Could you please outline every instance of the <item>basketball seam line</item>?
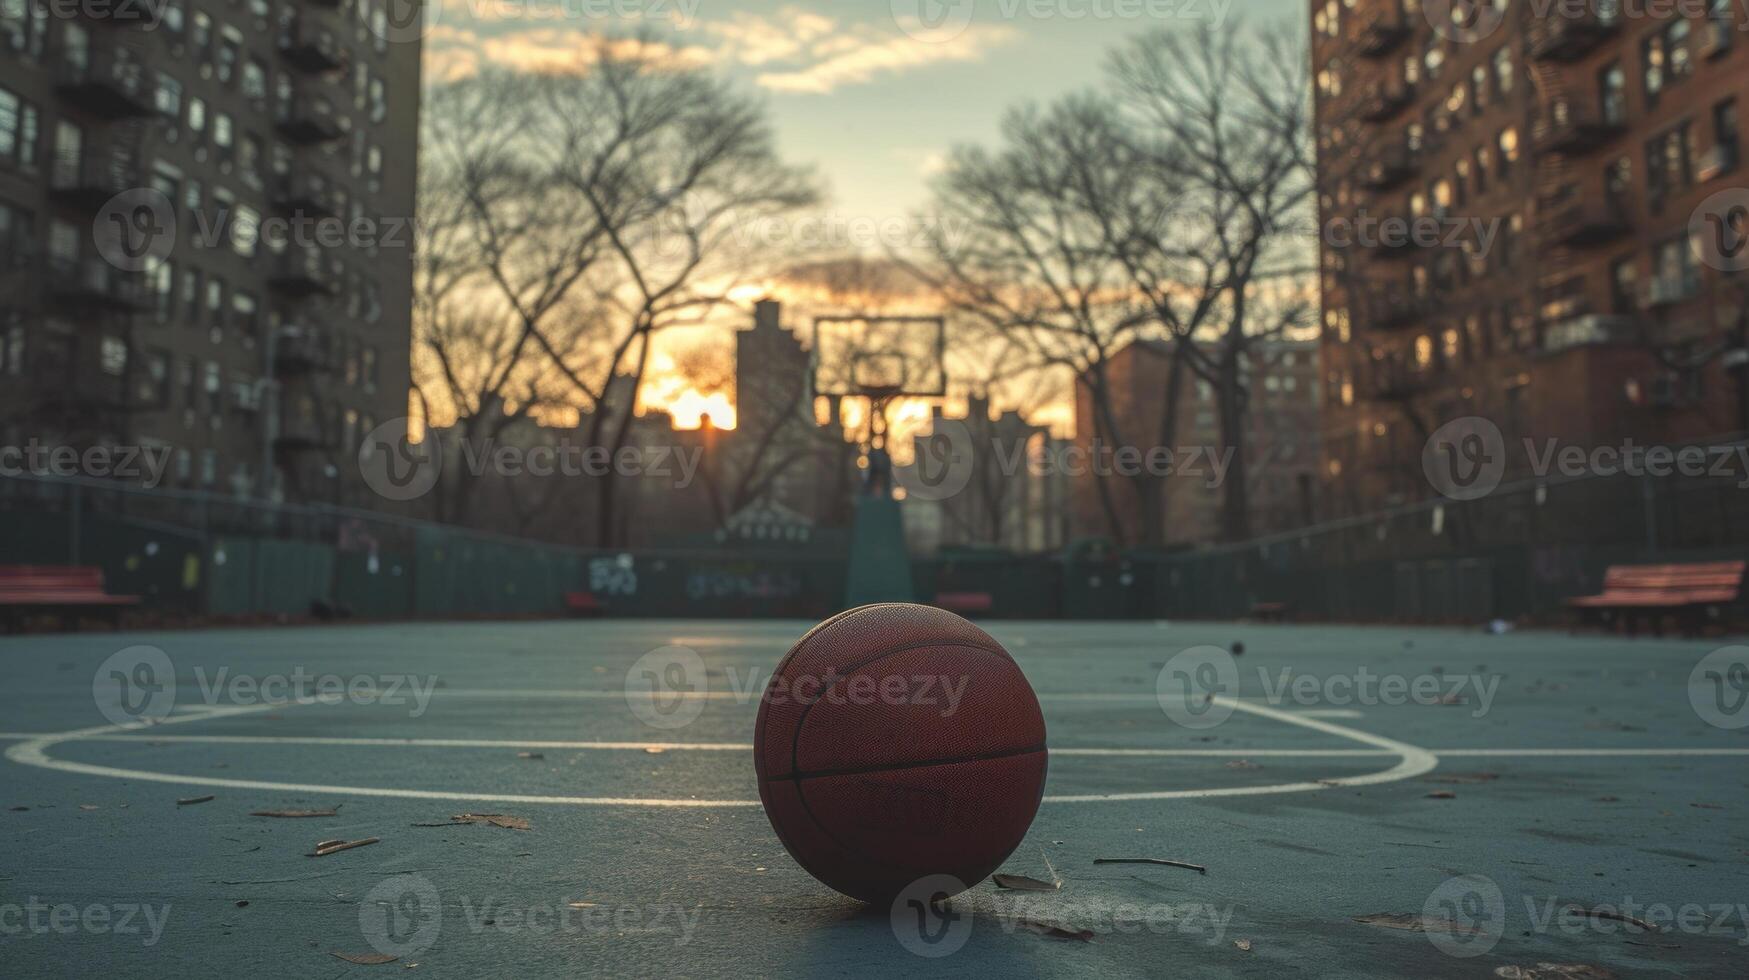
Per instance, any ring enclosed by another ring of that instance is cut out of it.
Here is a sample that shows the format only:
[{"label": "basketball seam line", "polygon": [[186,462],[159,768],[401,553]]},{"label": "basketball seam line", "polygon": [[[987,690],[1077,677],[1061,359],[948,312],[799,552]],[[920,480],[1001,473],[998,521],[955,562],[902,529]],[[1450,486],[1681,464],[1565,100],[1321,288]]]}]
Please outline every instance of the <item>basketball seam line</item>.
[{"label": "basketball seam line", "polygon": [[[850,674],[890,657],[922,649],[960,649],[976,651],[1012,661],[1005,652],[967,643],[950,642],[946,643],[932,642],[912,645],[883,652],[843,668],[844,673],[840,680],[847,683]],[[805,705],[795,721],[792,735],[791,772],[799,771],[799,744],[806,720],[812,709],[824,699],[828,691],[836,689],[839,682],[835,682],[826,691],[822,691],[820,696]]]},{"label": "basketball seam line", "polygon": [[772,777],[773,780],[801,781],[808,779],[865,774],[944,766],[1019,757],[1046,751],[1047,745],[1041,744],[1028,747],[960,757],[894,763],[865,767],[807,772],[793,772],[789,775]]}]

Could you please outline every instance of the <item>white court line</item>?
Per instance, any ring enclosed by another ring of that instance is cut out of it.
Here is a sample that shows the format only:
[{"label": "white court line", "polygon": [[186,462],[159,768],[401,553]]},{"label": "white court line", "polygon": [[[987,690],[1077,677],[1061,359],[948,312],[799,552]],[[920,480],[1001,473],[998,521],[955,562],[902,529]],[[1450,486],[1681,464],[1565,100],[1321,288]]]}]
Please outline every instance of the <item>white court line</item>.
[{"label": "white court line", "polygon": [[[402,747],[510,750],[674,752],[751,752],[753,743],[719,742],[597,741],[303,736],[195,735],[158,734],[155,725],[132,732],[82,735],[78,741],[193,744],[296,745],[347,747]],[[1210,749],[1052,747],[1049,754],[1063,757],[1260,758],[1371,758],[1396,756],[1394,751],[1381,749]],[[1749,757],[1749,748],[1558,748],[1512,749],[1428,748],[1438,757],[1568,758],[1701,757]],[[0,742],[52,738],[60,733],[0,732]]]},{"label": "white court line", "polygon": [[[548,796],[478,793],[296,783],[193,776],[86,764],[50,757],[46,750],[63,742],[114,736],[123,731],[141,732],[144,727],[120,729],[116,726],[102,726],[26,739],[6,749],[6,758],[23,765],[76,774],[187,785],[315,794],[526,804],[633,806],[638,807],[759,807],[757,800]],[[1216,697],[1233,709],[1368,745],[1400,758],[1393,768],[1360,776],[1255,786],[1127,793],[1045,796],[1044,803],[1143,801],[1232,797],[1318,791],[1333,788],[1375,785],[1413,778],[1436,768],[1439,759],[1427,750],[1317,719],[1303,717],[1271,707]],[[284,703],[218,708],[203,713],[173,716],[148,727],[154,732],[163,726],[286,708]]]}]

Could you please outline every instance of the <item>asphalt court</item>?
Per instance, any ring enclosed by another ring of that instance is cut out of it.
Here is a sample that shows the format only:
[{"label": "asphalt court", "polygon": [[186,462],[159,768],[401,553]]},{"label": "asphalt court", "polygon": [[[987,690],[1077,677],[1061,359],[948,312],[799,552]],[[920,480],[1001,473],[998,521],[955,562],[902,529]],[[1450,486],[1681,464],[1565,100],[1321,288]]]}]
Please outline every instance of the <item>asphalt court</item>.
[{"label": "asphalt court", "polygon": [[[567,972],[686,976],[718,974],[728,961],[750,972],[971,973],[1258,976],[1291,972],[1376,976],[1484,976],[1543,963],[1590,965],[1622,975],[1740,975],[1749,905],[1749,728],[1724,643],[1410,629],[1167,624],[990,623],[1041,696],[1052,752],[1046,804],[1005,871],[1064,882],[1055,893],[1000,892],[987,881],[915,925],[839,898],[784,855],[758,807],[750,757],[753,718],[767,674],[806,623],[613,621],[346,627],[5,638],[0,802],[0,950],[19,976],[94,972],[319,975],[407,966],[442,975]],[[463,813],[518,816],[529,828],[435,826]],[[1568,908],[1636,912],[1659,931],[1565,912]],[[305,856],[319,840],[380,840],[316,859]],[[1095,858],[1163,858],[1207,867],[1095,864]],[[335,808],[334,817],[266,818],[251,811]],[[398,965],[349,965],[334,954],[396,956]],[[174,674],[137,717],[144,684]],[[169,668],[140,671],[144,650],[161,651]],[[674,672],[678,649],[703,667]]]}]

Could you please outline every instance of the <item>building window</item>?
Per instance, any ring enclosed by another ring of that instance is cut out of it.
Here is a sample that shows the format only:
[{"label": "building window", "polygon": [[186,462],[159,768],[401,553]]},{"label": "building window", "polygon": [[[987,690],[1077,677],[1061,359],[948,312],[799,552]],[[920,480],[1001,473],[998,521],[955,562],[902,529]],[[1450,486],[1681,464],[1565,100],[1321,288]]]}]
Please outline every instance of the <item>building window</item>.
[{"label": "building window", "polygon": [[1656,285],[1663,297],[1671,299],[1683,299],[1693,296],[1698,288],[1698,280],[1688,238],[1684,235],[1669,240],[1659,245],[1656,252]]},{"label": "building window", "polygon": [[1632,188],[1632,162],[1630,157],[1623,155],[1605,168],[1605,186],[1610,197],[1618,202],[1624,200],[1627,193]]},{"label": "building window", "polygon": [[1685,123],[1651,140],[1647,147],[1647,184],[1650,203],[1653,209],[1659,208],[1668,195],[1694,185],[1694,171],[1690,145],[1691,127]]},{"label": "building window", "polygon": [[1710,162],[1715,176],[1735,170],[1740,159],[1740,131],[1737,102],[1734,98],[1716,105],[1713,112],[1713,120],[1715,143],[1715,159]]},{"label": "building window", "polygon": [[211,277],[206,284],[206,305],[208,323],[217,329],[224,326],[225,317],[224,300],[224,285],[223,280],[217,277]]},{"label": "building window", "polygon": [[0,166],[14,166],[27,171],[35,171],[37,166],[39,116],[35,107],[8,90],[0,88]]},{"label": "building window", "polygon": [[1642,63],[1644,67],[1644,85],[1648,103],[1655,102],[1664,90],[1692,73],[1693,67],[1687,45],[1691,25],[1687,20],[1678,18],[1645,39],[1642,45]]},{"label": "building window", "polygon": [[1498,146],[1500,155],[1499,168],[1499,176],[1503,181],[1509,178],[1514,166],[1518,160],[1520,152],[1519,135],[1517,128],[1508,128],[1500,133],[1498,140]]},{"label": "building window", "polygon": [[126,342],[114,336],[105,336],[100,341],[99,354],[100,368],[104,374],[114,377],[120,377],[127,371],[128,349]]},{"label": "building window", "polygon": [[1632,256],[1618,261],[1612,266],[1611,275],[1612,307],[1616,314],[1627,315],[1637,312],[1639,303],[1637,265],[1636,261]]},{"label": "building window", "polygon": [[1514,91],[1516,79],[1516,68],[1513,58],[1513,51],[1508,47],[1502,47],[1494,56],[1495,89],[1503,100]]},{"label": "building window", "polygon": [[1600,96],[1600,112],[1603,120],[1608,123],[1619,124],[1626,120],[1626,78],[1624,70],[1619,62],[1614,62],[1604,68],[1599,76]]}]

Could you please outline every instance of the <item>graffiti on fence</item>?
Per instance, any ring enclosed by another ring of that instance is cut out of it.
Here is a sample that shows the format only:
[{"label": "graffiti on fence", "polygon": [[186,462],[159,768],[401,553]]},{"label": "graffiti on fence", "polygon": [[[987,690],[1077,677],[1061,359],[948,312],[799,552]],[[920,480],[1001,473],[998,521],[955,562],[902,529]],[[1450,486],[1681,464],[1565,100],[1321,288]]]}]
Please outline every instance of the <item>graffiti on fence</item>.
[{"label": "graffiti on fence", "polygon": [[694,570],[687,578],[687,594],[690,599],[788,599],[802,595],[803,580],[791,571],[762,569],[751,565]]},{"label": "graffiti on fence", "polygon": [[628,597],[635,596],[638,591],[638,582],[634,560],[629,554],[620,556],[594,558],[589,561],[589,590],[599,596],[613,596]]}]

